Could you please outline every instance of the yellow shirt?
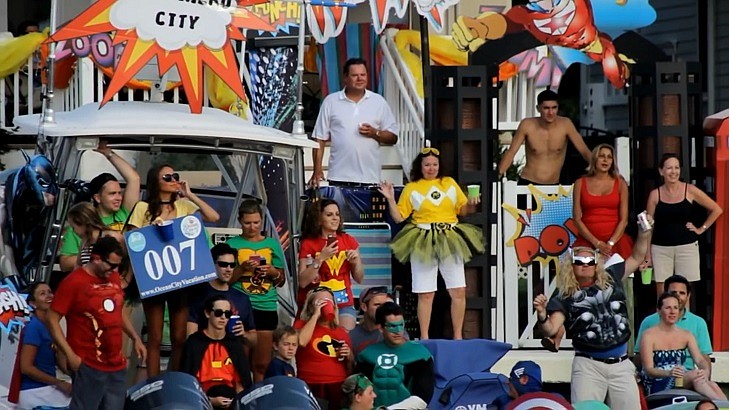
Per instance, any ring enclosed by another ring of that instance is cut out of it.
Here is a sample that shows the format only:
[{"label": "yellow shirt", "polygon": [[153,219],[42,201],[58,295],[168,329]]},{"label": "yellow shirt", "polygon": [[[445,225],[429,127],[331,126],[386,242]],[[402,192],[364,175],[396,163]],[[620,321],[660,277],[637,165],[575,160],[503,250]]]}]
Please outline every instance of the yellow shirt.
[{"label": "yellow shirt", "polygon": [[444,177],[440,179],[430,180],[422,179],[415,182],[408,183],[404,188],[399,199],[398,208],[402,217],[406,218],[412,214],[412,222],[416,224],[441,222],[446,223],[457,223],[459,210],[467,203],[467,198],[455,180],[449,177]]},{"label": "yellow shirt", "polygon": [[[132,213],[129,218],[128,224],[137,228],[141,228],[150,225],[151,222],[146,214],[148,209],[148,203],[144,201],[139,201],[134,208]],[[190,215],[197,211],[200,208],[192,202],[186,199],[177,199],[174,203],[174,207],[176,211],[176,218],[184,216]]]}]

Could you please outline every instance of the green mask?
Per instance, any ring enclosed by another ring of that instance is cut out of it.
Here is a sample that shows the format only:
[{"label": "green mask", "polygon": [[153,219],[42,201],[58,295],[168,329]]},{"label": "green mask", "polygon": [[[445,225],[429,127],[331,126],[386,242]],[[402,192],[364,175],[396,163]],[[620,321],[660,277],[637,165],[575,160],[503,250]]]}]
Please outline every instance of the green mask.
[{"label": "green mask", "polygon": [[405,329],[405,324],[404,320],[400,320],[396,322],[386,322],[384,326],[385,330],[390,333],[394,333],[395,334],[403,332]]}]

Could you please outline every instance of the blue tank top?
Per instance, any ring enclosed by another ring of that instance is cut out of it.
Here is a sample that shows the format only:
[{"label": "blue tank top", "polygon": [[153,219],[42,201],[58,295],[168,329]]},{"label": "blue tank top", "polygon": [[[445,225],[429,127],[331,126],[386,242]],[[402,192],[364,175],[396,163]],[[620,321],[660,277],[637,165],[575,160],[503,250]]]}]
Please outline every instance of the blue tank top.
[{"label": "blue tank top", "polygon": [[675,203],[666,203],[661,201],[660,196],[660,186],[658,190],[658,202],[656,205],[654,216],[655,223],[652,238],[652,244],[662,246],[673,246],[684,245],[696,242],[698,240],[697,235],[686,228],[686,224],[692,221],[692,203],[687,200],[686,195],[688,184],[685,184],[684,198],[681,202]]}]

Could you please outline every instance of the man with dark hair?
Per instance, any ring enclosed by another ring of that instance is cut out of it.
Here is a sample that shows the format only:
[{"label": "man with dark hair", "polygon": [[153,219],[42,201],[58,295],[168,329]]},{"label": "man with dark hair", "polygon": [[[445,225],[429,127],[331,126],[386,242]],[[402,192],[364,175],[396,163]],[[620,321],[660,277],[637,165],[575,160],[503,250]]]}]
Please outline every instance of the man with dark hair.
[{"label": "man with dark hair", "polygon": [[511,165],[517,152],[523,143],[525,145],[526,163],[521,173],[519,184],[551,185],[558,184],[562,167],[566,156],[568,139],[589,164],[591,157],[591,152],[569,118],[558,116],[558,97],[556,93],[550,90],[545,90],[537,96],[539,117],[524,118],[519,124],[510,146],[503,156],[498,168],[499,176],[503,176]]},{"label": "man with dark hair", "polygon": [[16,33],[16,38],[27,34],[40,32],[40,24],[36,21],[31,20],[27,20],[20,23],[17,28]]},{"label": "man with dark hair", "polygon": [[[711,360],[710,356],[713,352],[708,327],[704,319],[692,313],[687,309],[690,304],[691,289],[689,281],[683,276],[679,275],[673,275],[666,279],[664,283],[667,292],[675,294],[679,301],[680,316],[676,324],[680,328],[689,331],[696,339],[698,347],[708,364],[708,374],[704,373],[708,380],[711,374]],[[658,313],[653,313],[645,318],[642,322],[639,329],[635,344],[635,348],[636,357],[639,357],[640,343],[643,332],[648,329],[659,324],[660,320]],[[683,365],[687,372],[686,379],[690,379],[694,374],[690,371],[696,369],[694,362],[686,348],[686,358]]]},{"label": "man with dark hair", "polygon": [[[428,349],[419,343],[409,341],[404,337],[405,325],[402,308],[393,302],[388,302],[377,308],[375,317],[383,336],[383,341],[371,345],[363,350],[357,357],[357,370],[367,376],[374,384],[377,397],[375,401],[375,407],[393,405],[407,399],[412,396],[417,396],[427,404],[432,396],[435,380],[433,358]],[[401,408],[394,405],[392,408]]]},{"label": "man with dark hair", "polygon": [[[121,232],[131,211],[140,198],[141,180],[135,169],[124,159],[107,146],[105,142],[101,142],[96,151],[105,156],[125,180],[126,186],[123,192],[120,183],[112,173],[101,173],[89,182],[89,188],[93,203],[103,223],[113,230]],[[62,271],[71,271],[75,265],[82,246],[82,240],[69,225],[63,236],[59,261]]]},{"label": "man with dark hair", "polygon": [[196,286],[190,291],[190,299],[189,315],[187,325],[187,334],[190,335],[207,326],[208,321],[204,313],[204,302],[215,295],[221,295],[231,302],[233,314],[239,316],[239,321],[232,329],[234,336],[243,337],[248,346],[254,346],[256,342],[256,330],[251,303],[248,295],[231,287],[231,282],[233,278],[233,272],[237,264],[236,261],[237,251],[226,243],[221,243],[214,246],[211,250],[216,270],[216,278],[207,283]]},{"label": "man with dark hair", "polygon": [[[127,361],[122,348],[122,332],[129,336],[140,361],[145,362],[146,349],[127,316],[123,312],[124,296],[118,271],[124,254],[121,244],[113,237],[102,237],[93,245],[90,261],[72,272],[60,283],[48,314],[48,326],[55,343],[67,357],[67,366],[72,372],[73,379],[71,409],[93,410],[98,409],[120,409],[124,407],[125,393],[125,381]],[[60,321],[65,316],[67,325],[67,337],[62,331]]]},{"label": "man with dark hair", "polygon": [[379,184],[380,180],[381,163],[379,148],[380,144],[391,145],[397,142],[398,125],[388,104],[382,96],[367,90],[368,78],[366,62],[358,57],[345,62],[343,71],[344,89],[327,96],[322,103],[312,136],[319,142],[319,148],[313,150],[314,172],[308,184],[316,187],[324,177],[322,165],[325,145],[329,140],[331,150],[329,162],[328,180],[330,185],[355,187],[365,185]]}]

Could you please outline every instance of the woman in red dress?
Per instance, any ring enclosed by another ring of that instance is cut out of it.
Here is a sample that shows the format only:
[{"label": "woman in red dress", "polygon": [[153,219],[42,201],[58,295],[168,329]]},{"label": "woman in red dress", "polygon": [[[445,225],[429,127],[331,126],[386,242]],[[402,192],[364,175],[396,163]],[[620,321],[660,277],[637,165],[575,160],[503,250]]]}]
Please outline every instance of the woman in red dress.
[{"label": "woman in red dress", "polygon": [[617,252],[623,259],[627,259],[631,253],[633,243],[631,238],[624,233],[628,220],[628,188],[624,179],[620,176],[614,161],[614,148],[607,144],[600,144],[593,150],[591,163],[587,175],[581,178],[575,183],[573,193],[573,217],[578,229],[579,235],[572,247],[584,246],[594,248],[608,257]]},{"label": "woman in red dress", "polygon": [[[631,238],[624,234],[628,219],[628,188],[625,181],[618,172],[614,159],[614,148],[608,144],[599,144],[593,151],[587,174],[576,181],[573,190],[573,218],[578,230],[578,236],[572,247],[587,247],[592,248],[609,257],[614,253],[619,254],[625,261],[631,255],[633,243]],[[558,351],[564,332],[563,326],[553,338],[542,338],[542,345],[547,349],[554,352]]]}]

